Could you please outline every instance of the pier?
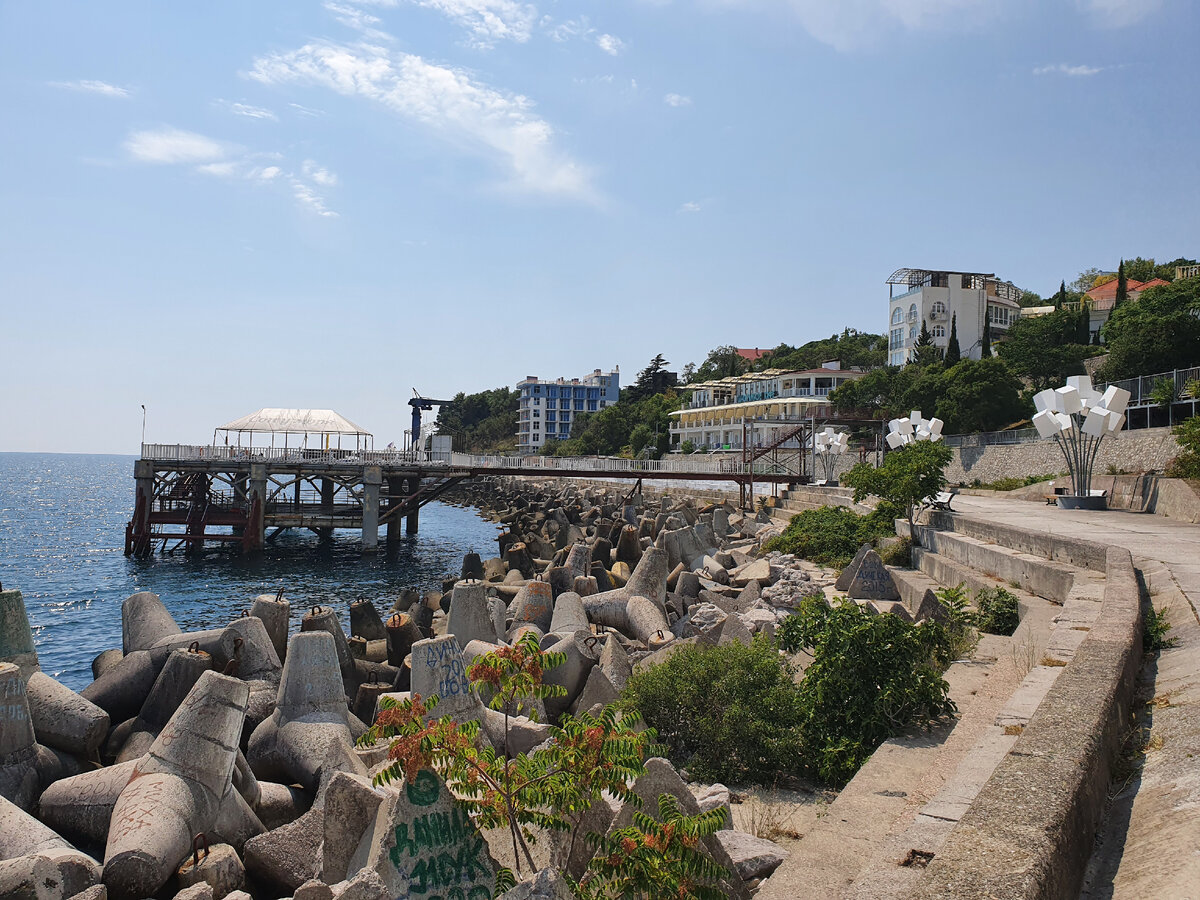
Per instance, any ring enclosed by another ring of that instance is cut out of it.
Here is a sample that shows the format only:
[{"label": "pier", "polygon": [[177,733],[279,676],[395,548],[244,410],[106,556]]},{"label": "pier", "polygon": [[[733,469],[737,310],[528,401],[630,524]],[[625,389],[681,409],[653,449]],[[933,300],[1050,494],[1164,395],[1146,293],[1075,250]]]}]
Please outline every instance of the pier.
[{"label": "pier", "polygon": [[[668,479],[736,482],[744,504],[753,498],[754,482],[787,485],[811,481],[811,437],[816,421],[791,423],[784,440],[730,454],[698,454],[657,460],[590,457],[583,458],[482,456],[446,451],[371,449],[371,435],[330,410],[264,410],[215,429],[211,445],[143,443],[135,468],[135,503],[125,536],[125,555],[145,556],[157,549],[199,551],[207,544],[231,546],[243,552],[258,552],[285,529],[307,529],[326,539],[334,529],[359,529],[364,552],[379,550],[381,528],[386,548],[396,546],[404,534],[417,534],[421,508],[464,480],[482,476],[532,476],[592,479]],[[352,438],[355,447],[342,449],[341,442]]]}]

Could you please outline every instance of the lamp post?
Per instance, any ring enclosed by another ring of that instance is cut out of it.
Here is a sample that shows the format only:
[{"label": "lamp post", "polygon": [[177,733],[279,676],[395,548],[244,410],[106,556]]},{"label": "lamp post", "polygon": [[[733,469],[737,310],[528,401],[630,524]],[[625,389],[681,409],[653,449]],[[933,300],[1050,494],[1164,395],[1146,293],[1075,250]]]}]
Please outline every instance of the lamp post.
[{"label": "lamp post", "polygon": [[1102,394],[1094,390],[1089,375],[1069,376],[1066,385],[1057,389],[1045,389],[1034,396],[1037,411],[1032,420],[1041,438],[1054,438],[1064,456],[1072,482],[1072,494],[1058,497],[1058,506],[1069,509],[1106,509],[1106,497],[1092,497],[1090,488],[1095,459],[1104,437],[1120,430],[1125,421],[1125,414],[1130,392],[1112,385]]},{"label": "lamp post", "polygon": [[143,413],[142,433],[141,440],[143,447],[145,443],[146,421],[146,408],[145,404],[141,404],[141,409]]},{"label": "lamp post", "polygon": [[913,410],[909,417],[892,419],[888,424],[888,432],[885,437],[888,448],[894,450],[917,441],[937,442],[942,439],[943,422],[940,418],[924,419],[920,410]]},{"label": "lamp post", "polygon": [[813,448],[814,456],[821,469],[826,485],[836,485],[837,466],[838,460],[848,447],[848,435],[843,432],[838,432],[828,425],[823,431],[815,433],[813,439]]}]

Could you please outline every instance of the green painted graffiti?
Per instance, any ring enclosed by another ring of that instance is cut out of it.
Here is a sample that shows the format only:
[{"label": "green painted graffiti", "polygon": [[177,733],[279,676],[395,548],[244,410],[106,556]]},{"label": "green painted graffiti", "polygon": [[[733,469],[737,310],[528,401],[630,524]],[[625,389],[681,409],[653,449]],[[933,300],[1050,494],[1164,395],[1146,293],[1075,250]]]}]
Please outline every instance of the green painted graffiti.
[{"label": "green painted graffiti", "polygon": [[405,786],[408,799],[416,806],[428,806],[436,802],[440,794],[440,783],[435,773],[428,769],[421,769],[413,780]]}]

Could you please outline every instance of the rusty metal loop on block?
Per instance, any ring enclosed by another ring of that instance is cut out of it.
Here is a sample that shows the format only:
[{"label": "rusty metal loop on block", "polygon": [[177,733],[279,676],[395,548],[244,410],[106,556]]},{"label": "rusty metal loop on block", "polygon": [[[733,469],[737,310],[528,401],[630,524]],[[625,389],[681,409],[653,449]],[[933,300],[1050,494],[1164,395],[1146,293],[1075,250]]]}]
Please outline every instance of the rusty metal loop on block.
[{"label": "rusty metal loop on block", "polygon": [[206,834],[202,832],[195,835],[192,841],[193,867],[198,867],[200,862],[199,847],[203,845],[204,856],[207,860],[210,851],[208,839]]},{"label": "rusty metal loop on block", "polygon": [[193,653],[200,653],[200,646],[199,641],[193,640],[188,646],[188,652]]},{"label": "rusty metal loop on block", "polygon": [[250,610],[242,609],[240,615],[241,618],[246,618],[250,617]]},{"label": "rusty metal loop on block", "polygon": [[275,597],[276,601],[282,601],[284,594],[284,590],[281,586],[277,592]]},{"label": "rusty metal loop on block", "polygon": [[243,640],[240,638],[234,638],[233,645],[233,651],[235,657],[240,656],[241,651],[244,644]]},{"label": "rusty metal loop on block", "polygon": [[401,627],[402,621],[399,613],[393,613],[389,618],[386,624],[387,627],[394,628]]},{"label": "rusty metal loop on block", "polygon": [[322,608],[318,605],[319,606],[313,606],[311,610],[310,615],[318,615],[322,612]]},{"label": "rusty metal loop on block", "polygon": [[367,684],[378,684],[378,672],[375,670],[371,670],[368,674]]},{"label": "rusty metal loop on block", "polygon": [[656,639],[661,640],[665,640],[665,636],[664,631],[660,629],[655,632]]},{"label": "rusty metal loop on block", "polygon": [[594,650],[596,646],[600,641],[600,637],[593,634],[585,638],[585,644],[589,651]]}]

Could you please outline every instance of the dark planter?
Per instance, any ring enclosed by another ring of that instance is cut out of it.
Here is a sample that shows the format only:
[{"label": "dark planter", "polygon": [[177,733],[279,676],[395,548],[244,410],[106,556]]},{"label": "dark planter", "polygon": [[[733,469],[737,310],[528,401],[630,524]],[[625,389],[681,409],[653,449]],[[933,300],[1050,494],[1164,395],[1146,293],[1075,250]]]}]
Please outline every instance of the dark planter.
[{"label": "dark planter", "polygon": [[1107,496],[1089,496],[1067,495],[1057,496],[1057,504],[1061,509],[1082,510],[1107,510]]}]

